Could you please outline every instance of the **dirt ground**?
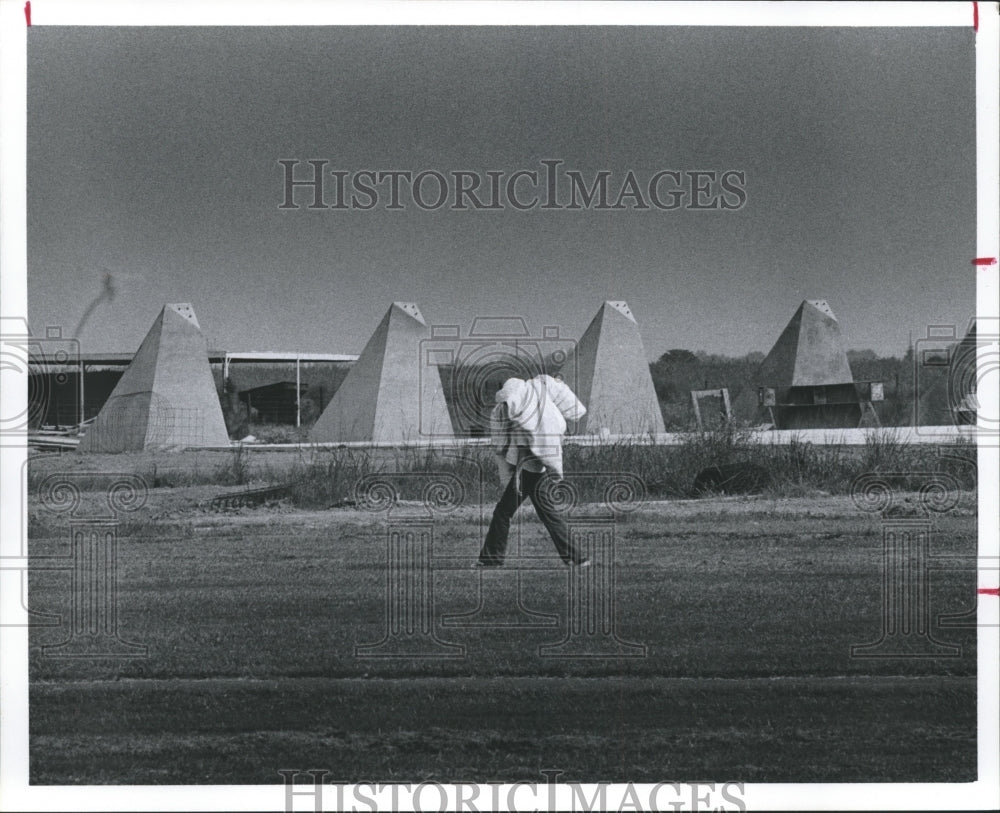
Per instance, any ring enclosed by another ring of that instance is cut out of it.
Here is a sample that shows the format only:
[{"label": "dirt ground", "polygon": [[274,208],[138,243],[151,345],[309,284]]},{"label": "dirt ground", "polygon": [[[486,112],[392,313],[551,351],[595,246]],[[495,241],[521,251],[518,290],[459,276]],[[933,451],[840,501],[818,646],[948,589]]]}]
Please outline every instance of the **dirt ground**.
[{"label": "dirt ground", "polygon": [[[38,783],[277,783],[281,768],[328,768],[331,781],[492,781],[540,778],[541,769],[563,769],[566,781],[970,781],[976,774],[976,667],[974,619],[947,624],[975,606],[976,502],[969,492],[947,514],[925,515],[917,494],[900,495],[890,516],[861,513],[848,496],[714,498],[653,503],[611,518],[595,505],[579,505],[570,522],[610,557],[579,573],[563,567],[530,506],[519,513],[506,568],[487,572],[471,570],[492,506],[461,506],[431,517],[420,503],[401,504],[388,513],[347,508],[306,511],[280,504],[215,511],[207,501],[234,487],[195,485],[152,488],[144,505],[118,520],[114,625],[121,640],[146,647],[142,657],[67,658],[51,647],[72,639],[71,618],[82,610],[69,573],[52,566],[70,555],[70,517],[29,495],[30,553],[41,566],[30,575],[30,606],[49,620],[31,635],[31,776]],[[926,571],[929,634],[906,639],[933,657],[860,657],[858,647],[883,636],[883,533],[887,527],[920,529],[938,566]],[[107,510],[102,481],[85,483],[76,518],[94,518]],[[411,559],[392,559],[402,543]]]}]

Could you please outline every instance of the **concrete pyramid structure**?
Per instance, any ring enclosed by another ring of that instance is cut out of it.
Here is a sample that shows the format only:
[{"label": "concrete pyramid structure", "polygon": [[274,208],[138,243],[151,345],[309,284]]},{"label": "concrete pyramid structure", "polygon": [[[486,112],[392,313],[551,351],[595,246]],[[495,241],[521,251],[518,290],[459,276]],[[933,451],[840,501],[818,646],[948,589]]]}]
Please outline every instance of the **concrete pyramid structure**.
[{"label": "concrete pyramid structure", "polygon": [[430,338],[430,330],[415,303],[394,302],[367,343],[358,359],[310,432],[312,442],[360,442],[400,443],[454,436],[437,367],[421,365],[421,342]]},{"label": "concrete pyramid structure", "polygon": [[644,434],[665,432],[665,427],[637,323],[627,303],[623,301],[605,301],[578,343],[558,370],[589,411],[577,426],[578,433]]},{"label": "concrete pyramid structure", "polygon": [[865,420],[877,420],[870,408],[868,414],[855,384],[837,319],[827,302],[822,300],[806,300],[801,304],[756,372],[755,387],[743,392],[737,402],[737,414],[744,415],[746,405],[759,397],[755,420],[770,423],[777,429],[855,428]]},{"label": "concrete pyramid structure", "polygon": [[82,439],[79,448],[82,452],[114,452],[171,447],[227,445],[229,440],[219,399],[209,365],[206,342],[190,304],[167,304],[163,308],[122,377]]},{"label": "concrete pyramid structure", "polygon": [[800,306],[759,368],[757,379],[761,386],[779,388],[852,384],[853,377],[844,346],[839,323],[825,300],[805,300]]}]

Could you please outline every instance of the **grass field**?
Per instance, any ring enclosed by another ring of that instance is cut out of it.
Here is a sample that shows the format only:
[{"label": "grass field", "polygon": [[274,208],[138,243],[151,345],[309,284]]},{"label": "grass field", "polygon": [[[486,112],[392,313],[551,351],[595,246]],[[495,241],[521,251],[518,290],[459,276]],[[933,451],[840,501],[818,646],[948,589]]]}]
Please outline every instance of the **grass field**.
[{"label": "grass field", "polygon": [[[616,627],[620,640],[645,646],[645,657],[554,658],[541,648],[566,636],[570,579],[529,506],[519,513],[520,576],[513,561],[502,571],[470,571],[484,531],[482,505],[463,505],[433,521],[433,578],[433,630],[439,640],[465,649],[459,658],[358,658],[354,647],[379,641],[386,634],[386,519],[354,509],[304,510],[284,505],[213,513],[200,505],[222,486],[154,487],[144,508],[124,519],[119,529],[119,633],[149,647],[147,658],[70,660],[43,656],[40,645],[65,640],[67,626],[33,629],[31,659],[31,776],[34,783],[280,783],[279,769],[327,768],[330,781],[450,781],[540,780],[542,769],[563,770],[565,781],[971,781],[976,775],[975,629],[932,629],[938,639],[962,646],[961,657],[920,659],[852,659],[850,646],[876,640],[881,630],[882,532],[879,517],[860,513],[848,496],[711,498],[650,503],[616,520]],[[970,562],[976,547],[976,495],[963,491],[959,507],[934,519],[931,554]],[[931,615],[965,612],[975,605],[975,573],[970,569],[934,570],[930,584]],[[29,531],[31,556],[65,555],[69,549],[68,522],[29,497]],[[37,571],[30,575],[31,609],[70,616],[72,583],[66,572]],[[403,504],[391,517],[395,524],[421,524],[422,508]],[[98,510],[104,495],[97,480],[83,495],[81,514]],[[442,623],[479,607],[479,628]],[[899,515],[919,516],[914,500],[902,501]],[[575,516],[584,523],[600,512],[584,504]]]}]

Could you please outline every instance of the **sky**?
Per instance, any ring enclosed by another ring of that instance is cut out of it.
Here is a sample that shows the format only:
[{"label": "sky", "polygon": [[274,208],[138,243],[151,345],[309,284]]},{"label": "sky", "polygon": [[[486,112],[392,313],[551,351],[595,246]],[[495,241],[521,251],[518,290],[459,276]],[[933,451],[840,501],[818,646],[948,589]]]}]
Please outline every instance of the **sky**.
[{"label": "sky", "polygon": [[[650,360],[675,347],[736,356],[769,349],[803,299],[826,299],[839,319],[847,347],[898,356],[931,325],[956,324],[963,332],[975,308],[975,134],[974,35],[971,27],[938,29],[391,27],[261,28],[78,28],[41,26],[28,31],[28,320],[34,333],[57,324],[70,336],[110,272],[116,296],[97,305],[78,335],[84,352],[134,351],[166,302],[192,302],[210,348],[358,354],[392,301],[417,301],[428,323],[470,327],[476,316],[522,316],[534,336],[554,324],[564,336],[579,337],[605,299],[626,300],[637,318]],[[284,160],[327,160],[326,170],[474,172],[542,170],[541,159],[555,159],[586,177],[608,170],[614,194],[630,169],[643,184],[658,171],[743,171],[747,201],[736,210],[516,210],[386,209],[385,194],[373,210],[310,210],[308,189],[296,192],[297,210],[284,209]]]}]

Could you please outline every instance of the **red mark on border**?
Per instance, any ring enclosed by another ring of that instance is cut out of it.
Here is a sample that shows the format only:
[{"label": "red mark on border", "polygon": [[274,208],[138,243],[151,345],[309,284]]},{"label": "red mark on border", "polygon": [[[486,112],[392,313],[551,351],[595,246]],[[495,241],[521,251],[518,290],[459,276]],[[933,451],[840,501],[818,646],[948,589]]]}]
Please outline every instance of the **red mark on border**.
[{"label": "red mark on border", "polygon": [[979,20],[978,3],[974,0],[973,5],[973,18],[974,30],[977,34],[978,30]]},{"label": "red mark on border", "polygon": [[983,257],[981,258],[974,258],[971,263],[976,266],[991,266],[997,264],[997,257]]},{"label": "red mark on border", "polygon": [[991,595],[1000,597],[1000,587],[995,588],[981,588],[977,589],[977,594],[987,595]]},{"label": "red mark on border", "polygon": [[31,25],[31,5],[30,0],[27,0],[24,7],[24,11],[26,22],[26,24],[29,28]]}]

